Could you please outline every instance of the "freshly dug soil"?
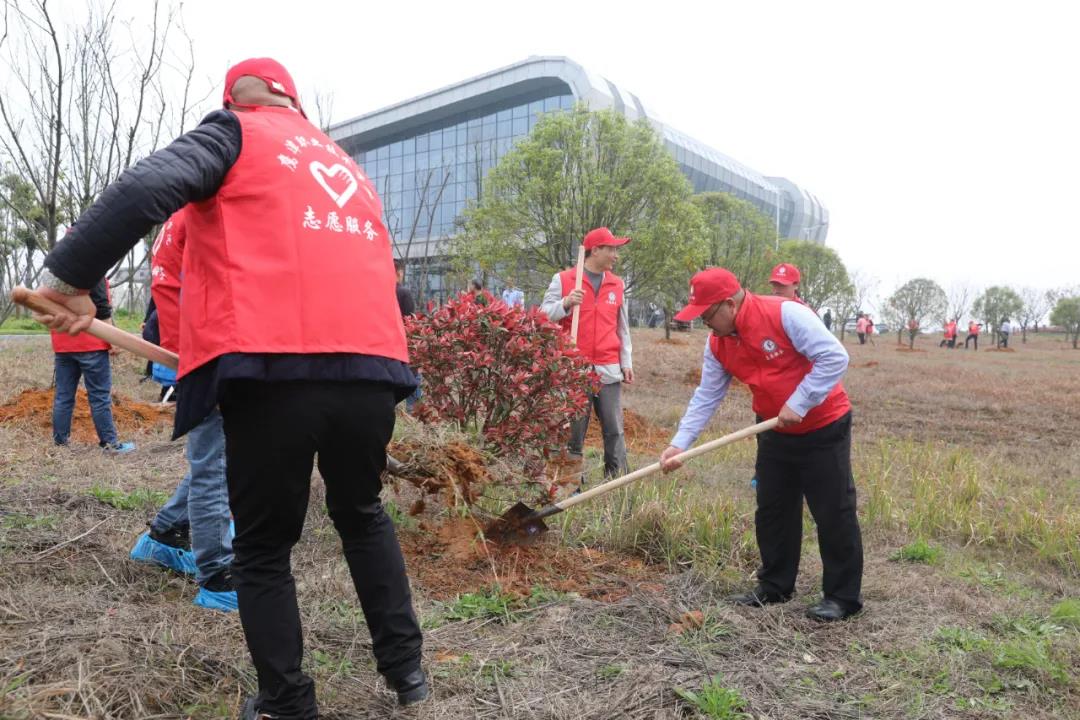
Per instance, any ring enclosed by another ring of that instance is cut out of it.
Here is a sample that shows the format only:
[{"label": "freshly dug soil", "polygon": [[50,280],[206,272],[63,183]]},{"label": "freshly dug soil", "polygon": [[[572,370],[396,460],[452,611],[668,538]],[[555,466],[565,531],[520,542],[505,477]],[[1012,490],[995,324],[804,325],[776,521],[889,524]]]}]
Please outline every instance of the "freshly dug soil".
[{"label": "freshly dug soil", "polygon": [[[117,431],[122,440],[139,430],[149,430],[170,424],[173,420],[173,407],[138,402],[117,393],[112,394],[112,412]],[[32,425],[51,435],[52,431],[52,413],[54,389],[26,389],[13,399],[0,407],[0,423],[15,423]],[[97,444],[98,440],[90,412],[87,393],[83,388],[78,388],[72,422],[71,440],[78,443]]]}]

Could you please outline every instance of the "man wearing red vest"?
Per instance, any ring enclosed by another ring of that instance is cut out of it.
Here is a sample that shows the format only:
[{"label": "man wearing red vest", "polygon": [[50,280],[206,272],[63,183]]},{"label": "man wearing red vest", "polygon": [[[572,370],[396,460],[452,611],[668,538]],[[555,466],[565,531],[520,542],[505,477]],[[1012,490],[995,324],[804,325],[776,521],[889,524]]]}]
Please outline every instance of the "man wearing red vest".
[{"label": "man wearing red vest", "polygon": [[420,665],[422,640],[394,527],[379,499],[386,447],[394,427],[394,405],[415,389],[396,295],[391,247],[376,190],[355,162],[302,114],[294,82],[279,62],[259,57],[230,68],[224,85],[224,109],[212,113],[196,128],[130,168],[75,222],[70,243],[47,256],[43,294],[66,305],[68,312],[44,318],[55,330],[78,333],[90,323],[84,289],[150,230],[184,206],[187,231],[180,313],[177,436],[200,424],[219,403],[226,437],[226,475],[236,530],[232,571],[243,629],[258,677],[259,693],[244,704],[243,718],[317,718],[314,683],[301,669],[303,642],[290,556],[303,528],[315,455],[325,484],[328,511],[338,533],[371,636],[378,669],[403,706],[427,698],[428,684]]},{"label": "man wearing red vest", "polygon": [[587,233],[583,240],[586,256],[584,265],[585,275],[581,290],[576,290],[576,267],[555,274],[545,294],[541,308],[552,321],[561,323],[568,333],[572,329],[572,307],[580,305],[577,345],[582,355],[592,363],[601,381],[601,391],[591,397],[591,404],[583,416],[572,422],[568,451],[573,457],[582,458],[585,436],[594,407],[600,422],[604,444],[604,477],[613,477],[628,472],[621,405],[621,382],[633,383],[632,352],[628,316],[624,303],[624,281],[611,271],[618,259],[618,248],[629,242],[629,238],[614,236],[608,228],[602,226]]},{"label": "man wearing red vest", "polygon": [[670,446],[660,456],[666,472],[682,466],[671,457],[691,447],[726,394],[733,376],[750,387],[754,412],[760,418],[779,417],[778,429],[758,435],[756,533],[762,563],[757,573],[758,585],[753,591],[731,598],[736,603],[753,606],[787,602],[794,593],[802,542],[802,501],[804,496],[817,525],[823,569],[823,599],[808,610],[809,617],[824,621],[840,620],[860,611],[863,556],[850,458],[851,405],[840,381],[849,363],[845,349],[808,307],[774,296],[757,296],[742,289],[734,275],[724,268],[701,271],[692,278],[689,304],[674,318],[685,322],[700,316],[711,332],[704,354],[702,377]]},{"label": "man wearing red vest", "polygon": [[[133,442],[119,442],[111,409],[111,368],[109,358],[110,344],[88,334],[74,335],[51,331],[51,341],[55,356],[54,364],[55,384],[52,418],[54,443],[63,446],[68,444],[78,385],[81,377],[86,387],[91,415],[99,441],[99,446],[107,451],[123,454],[136,450]],[[112,311],[107,282],[103,277],[89,293],[96,318],[111,323]]]},{"label": "man wearing red vest", "polygon": [[976,352],[978,348],[978,340],[981,329],[981,324],[976,322],[974,319],[969,322],[968,334],[965,340],[965,351],[969,347],[971,342],[974,341],[974,346]]},{"label": "man wearing red vest", "polygon": [[[231,520],[225,472],[225,439],[220,412],[215,407],[206,418],[188,433],[185,448],[188,471],[169,500],[156,515],[148,531],[141,534],[129,555],[133,560],[159,565],[183,574],[194,575],[199,588],[194,601],[194,605],[225,612],[236,611],[238,602],[231,575],[232,551]],[[182,266],[186,237],[185,210],[179,210],[164,224],[152,248],[151,273],[151,293],[157,312],[160,346],[176,353],[179,349],[179,324]]]},{"label": "man wearing red vest", "polygon": [[957,333],[957,322],[954,320],[950,320],[945,324],[944,329],[943,340],[939,343],[939,347],[944,347],[955,348]]}]

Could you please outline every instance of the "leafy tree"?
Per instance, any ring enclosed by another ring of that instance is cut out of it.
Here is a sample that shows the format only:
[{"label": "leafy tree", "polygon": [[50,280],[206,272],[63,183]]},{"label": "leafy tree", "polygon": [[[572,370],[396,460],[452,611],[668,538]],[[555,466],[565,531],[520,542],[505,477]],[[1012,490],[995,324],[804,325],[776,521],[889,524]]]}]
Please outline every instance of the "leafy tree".
[{"label": "leafy tree", "polygon": [[774,261],[795,264],[799,269],[801,277],[799,288],[800,298],[815,310],[823,306],[833,304],[844,295],[851,292],[851,283],[845,266],[835,251],[816,242],[797,240],[789,240],[782,243]]},{"label": "leafy tree", "polygon": [[1004,286],[993,286],[986,289],[976,300],[973,307],[973,315],[982,320],[989,331],[996,332],[1003,318],[1017,318],[1023,306],[1023,301],[1014,289]]},{"label": "leafy tree", "polygon": [[887,302],[897,318],[901,319],[909,334],[909,347],[913,348],[915,339],[920,328],[929,321],[943,316],[946,310],[948,301],[945,293],[939,285],[931,279],[917,278],[906,283],[895,291]]},{"label": "leafy tree", "polygon": [[772,248],[775,241],[775,227],[772,221],[752,204],[727,193],[709,192],[693,196],[693,202],[701,212],[705,225],[705,237],[708,244],[708,266],[723,267],[734,273],[744,287],[756,291],[766,291],[768,273],[772,259]]},{"label": "leafy tree", "polygon": [[1071,338],[1073,348],[1077,350],[1080,337],[1080,295],[1070,297],[1063,297],[1059,299],[1051,314],[1051,322],[1064,328],[1067,336]]},{"label": "leafy tree", "polygon": [[497,273],[500,267],[528,268],[528,272],[515,271],[515,278],[524,289],[542,293],[552,274],[573,265],[577,247],[588,230],[605,225],[617,235],[629,235],[633,241],[623,250],[617,272],[625,278],[627,294],[644,300],[655,299],[670,308],[686,290],[688,276],[706,262],[705,228],[700,213],[691,200],[692,188],[647,120],[632,123],[614,110],[590,111],[581,104],[573,110],[543,116],[531,133],[501,158],[488,175],[478,201],[466,209],[462,231],[450,243],[458,267]]}]

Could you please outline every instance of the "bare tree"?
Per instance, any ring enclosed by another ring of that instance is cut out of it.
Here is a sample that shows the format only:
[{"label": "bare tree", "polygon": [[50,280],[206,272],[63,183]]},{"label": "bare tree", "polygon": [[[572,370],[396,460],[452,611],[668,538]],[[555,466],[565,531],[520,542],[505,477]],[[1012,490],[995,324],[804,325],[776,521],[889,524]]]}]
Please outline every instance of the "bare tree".
[{"label": "bare tree", "polygon": [[334,96],[333,92],[321,92],[316,90],[312,93],[315,112],[316,125],[324,132],[328,134],[330,126],[332,123]]},{"label": "bare tree", "polygon": [[451,178],[449,170],[438,168],[414,173],[415,194],[415,206],[407,217],[403,215],[404,209],[396,206],[397,191],[391,189],[389,177],[385,178],[380,193],[384,201],[384,213],[393,243],[395,257],[403,260],[413,269],[414,287],[421,306],[427,299],[428,280],[433,264],[440,261],[445,251],[446,236],[434,233],[435,221],[442,208],[444,196]]},{"label": "bare tree", "polygon": [[847,290],[835,298],[835,317],[834,321],[840,328],[839,338],[843,342],[845,335],[847,321],[856,317],[859,312],[865,312],[869,301],[878,286],[878,280],[860,269],[850,273],[850,280]]},{"label": "bare tree", "polygon": [[977,290],[967,283],[958,283],[951,286],[947,294],[947,302],[946,315],[944,319],[947,322],[951,320],[959,323],[963,316],[967,314],[973,301],[977,294]]},{"label": "bare tree", "polygon": [[[36,0],[21,4],[6,0],[5,9],[11,9],[12,33],[0,39],[0,71],[16,85],[15,91],[0,94],[0,161],[33,188],[39,239],[26,255],[26,282],[36,273],[32,263],[55,245],[63,226],[73,221],[131,164],[184,130],[193,111],[194,46],[178,11],[156,0],[147,6],[149,13],[137,23],[119,23],[112,4],[89,3],[84,17],[61,24],[49,0]],[[145,292],[136,292],[135,281],[148,255],[146,244],[138,246],[108,274],[126,285],[129,309]],[[8,186],[0,189],[0,204],[16,209]],[[178,101],[175,87],[182,88]]]},{"label": "bare tree", "polygon": [[1019,292],[1022,303],[1018,316],[1022,331],[1022,342],[1026,343],[1026,333],[1029,326],[1033,327],[1035,332],[1038,332],[1038,324],[1052,309],[1056,301],[1052,293],[1030,287],[1025,287]]}]

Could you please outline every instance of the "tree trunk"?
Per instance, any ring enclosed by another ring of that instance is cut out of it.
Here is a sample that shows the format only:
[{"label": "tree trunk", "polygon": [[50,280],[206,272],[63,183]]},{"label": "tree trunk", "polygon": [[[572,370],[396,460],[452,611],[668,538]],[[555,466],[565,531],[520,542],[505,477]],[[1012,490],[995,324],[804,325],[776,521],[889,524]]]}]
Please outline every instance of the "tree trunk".
[{"label": "tree trunk", "polygon": [[909,349],[914,349],[915,333],[916,332],[910,331],[909,332]]},{"label": "tree trunk", "polygon": [[1022,343],[1026,343],[1026,334],[1027,328],[1026,324],[1021,326],[1022,330]]}]

